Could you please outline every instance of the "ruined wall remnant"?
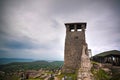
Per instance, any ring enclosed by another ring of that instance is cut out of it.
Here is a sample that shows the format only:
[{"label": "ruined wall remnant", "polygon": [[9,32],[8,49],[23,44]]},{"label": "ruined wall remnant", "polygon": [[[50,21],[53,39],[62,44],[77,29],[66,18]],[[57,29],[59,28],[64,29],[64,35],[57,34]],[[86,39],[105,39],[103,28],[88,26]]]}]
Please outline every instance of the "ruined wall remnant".
[{"label": "ruined wall remnant", "polygon": [[78,70],[77,80],[92,80],[91,67],[91,63],[88,55],[86,55],[86,51],[85,53],[87,46],[88,45],[83,45],[82,53],[81,58],[81,63]]},{"label": "ruined wall remnant", "polygon": [[[65,24],[66,28],[66,33],[65,44],[64,59],[64,65],[62,69],[62,72],[65,73],[74,73],[78,68],[79,70],[79,68],[81,61],[81,57],[82,53],[83,45],[87,45],[85,38],[85,35],[86,23],[67,23]],[[86,53],[84,54],[88,55],[87,49],[86,47]]]}]

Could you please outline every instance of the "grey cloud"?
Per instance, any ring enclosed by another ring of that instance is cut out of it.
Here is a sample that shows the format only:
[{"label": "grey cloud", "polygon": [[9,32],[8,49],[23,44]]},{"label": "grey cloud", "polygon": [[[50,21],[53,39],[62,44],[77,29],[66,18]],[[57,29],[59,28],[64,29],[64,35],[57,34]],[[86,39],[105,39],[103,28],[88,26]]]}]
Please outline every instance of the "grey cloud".
[{"label": "grey cloud", "polygon": [[[119,26],[120,19],[119,11],[120,13],[119,6],[120,8],[119,3],[120,4],[118,0],[89,0],[50,0],[52,1],[44,0],[15,0],[2,0],[1,3],[2,4],[0,8],[1,8],[0,23],[0,35],[1,39],[0,40],[2,45],[0,46],[3,50],[3,45],[5,49],[0,52],[5,54],[2,56],[10,57],[14,56],[15,57],[23,57],[25,56],[40,59],[38,58],[47,59],[58,59],[63,59],[64,51],[65,30],[64,22],[73,22],[77,21],[78,22],[83,21],[87,22],[86,38],[88,43],[89,48],[91,48],[93,52],[93,54],[96,54],[103,51],[112,49],[116,49],[120,50],[119,48],[120,46],[116,44],[119,44],[120,27]],[[15,47],[14,46],[17,45],[19,49],[17,49],[10,47],[11,46]],[[57,56],[57,58],[56,58],[51,55]],[[5,44],[10,44],[9,46],[9,47]],[[13,55],[17,53],[19,55]],[[5,52],[5,50],[8,50],[6,53]],[[17,42],[15,44],[14,41],[15,41]],[[11,41],[12,39],[13,41],[12,43]],[[20,52],[20,48],[21,46],[21,50]],[[49,55],[46,57],[44,56]],[[9,51],[10,53],[7,52]]]}]

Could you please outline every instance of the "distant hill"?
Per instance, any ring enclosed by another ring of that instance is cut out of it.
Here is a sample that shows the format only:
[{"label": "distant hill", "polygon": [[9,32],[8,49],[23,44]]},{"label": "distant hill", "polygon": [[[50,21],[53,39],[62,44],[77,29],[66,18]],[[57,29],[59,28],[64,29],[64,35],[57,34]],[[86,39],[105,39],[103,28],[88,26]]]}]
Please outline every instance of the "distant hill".
[{"label": "distant hill", "polygon": [[120,55],[120,51],[116,50],[110,50],[112,51],[107,51],[100,53],[94,56],[105,56],[114,54],[115,55]]},{"label": "distant hill", "polygon": [[2,64],[6,64],[14,62],[30,62],[35,61],[33,59],[29,59],[19,58],[0,58],[0,66]]},{"label": "distant hill", "polygon": [[9,72],[13,72],[23,70],[39,70],[41,68],[48,69],[52,70],[50,69],[56,69],[61,68],[62,64],[63,66],[63,61],[55,61],[51,62],[45,61],[35,61],[33,62],[16,62],[2,65],[0,65],[0,71]]}]

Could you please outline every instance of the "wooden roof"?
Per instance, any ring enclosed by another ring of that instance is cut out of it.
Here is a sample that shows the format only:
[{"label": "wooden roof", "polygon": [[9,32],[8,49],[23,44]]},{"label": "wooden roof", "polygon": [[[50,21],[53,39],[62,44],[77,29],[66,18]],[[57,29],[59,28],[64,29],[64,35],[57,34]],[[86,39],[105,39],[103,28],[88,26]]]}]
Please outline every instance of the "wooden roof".
[{"label": "wooden roof", "polygon": [[103,52],[94,56],[92,57],[96,57],[95,56],[97,57],[101,57],[112,56],[120,56],[120,51],[116,50],[111,50],[113,51],[109,51]]}]

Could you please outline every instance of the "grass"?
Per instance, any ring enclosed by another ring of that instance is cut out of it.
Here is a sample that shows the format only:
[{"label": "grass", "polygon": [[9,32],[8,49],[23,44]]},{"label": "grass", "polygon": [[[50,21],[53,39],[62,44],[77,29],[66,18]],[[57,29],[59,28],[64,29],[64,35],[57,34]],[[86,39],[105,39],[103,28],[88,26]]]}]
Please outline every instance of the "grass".
[{"label": "grass", "polygon": [[34,79],[26,79],[29,80],[43,80],[45,79],[36,78]]},{"label": "grass", "polygon": [[96,79],[94,80],[110,80],[111,76],[101,68],[99,67],[99,63],[97,62],[92,61],[91,63],[94,65],[98,65],[99,68],[97,69],[93,66],[91,69],[91,73],[92,73],[94,78]]},{"label": "grass", "polygon": [[[62,80],[62,78],[66,76],[71,78],[71,80],[77,80],[77,74],[75,73],[66,73],[68,74],[63,74],[56,76],[61,80]],[[68,78],[67,80],[69,80]]]}]

